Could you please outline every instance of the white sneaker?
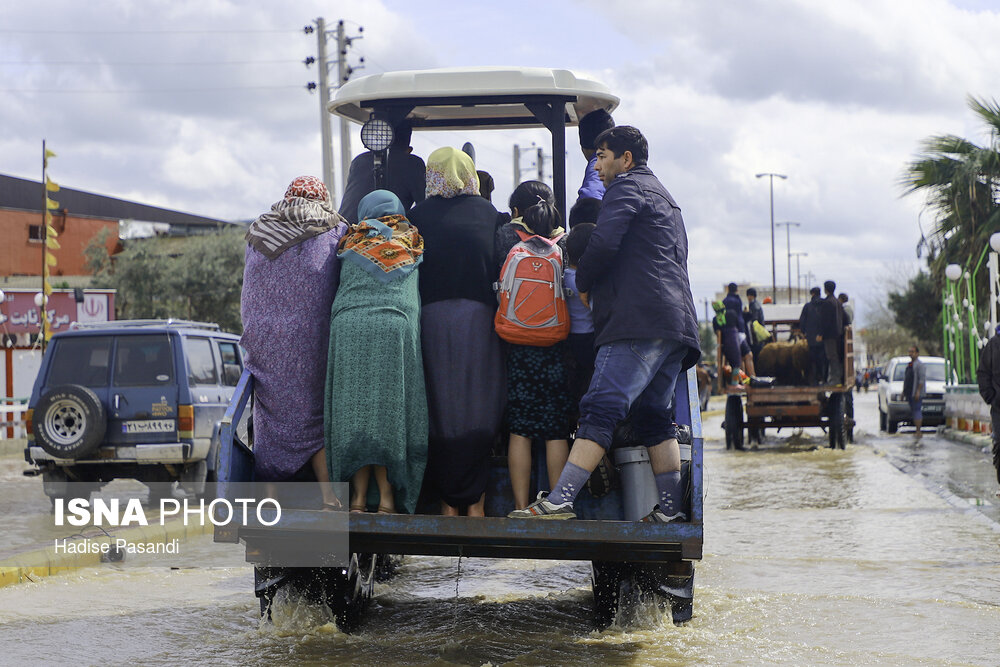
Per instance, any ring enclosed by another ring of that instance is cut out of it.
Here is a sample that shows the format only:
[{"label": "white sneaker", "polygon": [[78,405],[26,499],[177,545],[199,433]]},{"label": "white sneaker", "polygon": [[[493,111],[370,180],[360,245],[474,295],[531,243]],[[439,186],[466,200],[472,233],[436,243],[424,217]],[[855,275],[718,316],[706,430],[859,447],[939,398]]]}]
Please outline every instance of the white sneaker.
[{"label": "white sneaker", "polygon": [[537,499],[524,509],[515,510],[508,514],[508,518],[517,518],[557,520],[576,518],[572,502],[567,502],[557,505],[552,503],[547,500],[548,492],[539,492]]}]

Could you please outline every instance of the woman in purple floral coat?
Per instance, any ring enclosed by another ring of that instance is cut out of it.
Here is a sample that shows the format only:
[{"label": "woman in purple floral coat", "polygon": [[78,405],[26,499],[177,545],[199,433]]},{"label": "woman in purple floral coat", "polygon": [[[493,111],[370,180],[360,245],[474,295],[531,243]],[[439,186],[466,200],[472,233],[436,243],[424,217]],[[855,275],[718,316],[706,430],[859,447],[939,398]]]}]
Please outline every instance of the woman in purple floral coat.
[{"label": "woman in purple floral coat", "polygon": [[[246,367],[255,375],[254,418],[255,477],[262,481],[291,480],[308,463],[320,482],[329,481],[324,451],[324,399],[330,312],[339,281],[338,245],[348,226],[335,210],[325,184],[313,176],[296,177],[282,198],[248,228],[241,310],[244,332],[240,343],[246,351]],[[329,487],[324,485],[324,503],[337,504]]]}]

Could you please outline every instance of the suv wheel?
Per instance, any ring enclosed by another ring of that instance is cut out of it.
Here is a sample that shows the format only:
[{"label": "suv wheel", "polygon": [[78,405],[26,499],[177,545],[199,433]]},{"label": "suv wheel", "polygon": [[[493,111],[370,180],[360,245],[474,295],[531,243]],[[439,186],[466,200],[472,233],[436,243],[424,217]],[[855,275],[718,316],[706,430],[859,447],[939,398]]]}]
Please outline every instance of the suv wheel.
[{"label": "suv wheel", "polygon": [[47,453],[59,458],[74,459],[86,456],[94,452],[102,441],[106,430],[106,414],[103,406],[94,392],[80,385],[63,385],[52,389],[43,395],[35,408],[34,429],[36,440]]}]

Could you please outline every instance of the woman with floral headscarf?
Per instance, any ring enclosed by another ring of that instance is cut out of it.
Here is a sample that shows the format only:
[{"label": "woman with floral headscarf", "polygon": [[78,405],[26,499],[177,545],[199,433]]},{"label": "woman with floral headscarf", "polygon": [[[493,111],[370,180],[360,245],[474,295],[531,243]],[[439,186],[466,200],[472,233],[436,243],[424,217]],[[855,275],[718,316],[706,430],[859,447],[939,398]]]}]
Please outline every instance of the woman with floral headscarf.
[{"label": "woman with floral headscarf", "polygon": [[[352,482],[350,509],[357,512],[377,506],[379,512],[414,511],[421,488],[427,456],[428,420],[420,342],[420,304],[417,269],[423,258],[423,241],[415,226],[408,224],[401,201],[390,191],[376,190],[362,198],[358,207],[358,224],[351,226],[340,245],[341,270],[340,285],[330,314],[330,332],[326,395],[326,443],[331,480]],[[372,472],[378,488],[368,488]]]},{"label": "woman with floral headscarf", "polygon": [[[323,427],[323,389],[325,380],[329,313],[338,287],[340,263],[336,249],[348,226],[336,212],[324,183],[311,175],[294,178],[282,198],[248,227],[241,309],[244,330],[240,345],[246,350],[245,364],[255,377],[254,428],[255,475],[261,481],[283,481],[295,477],[309,462],[319,481],[327,481]],[[324,501],[335,505],[330,487],[324,486]]]},{"label": "woman with floral headscarf", "polygon": [[488,473],[487,460],[501,427],[505,395],[505,376],[501,345],[492,325],[497,301],[492,286],[499,273],[492,254],[497,210],[479,194],[479,183],[473,159],[460,150],[447,147],[433,151],[426,161],[426,199],[411,210],[408,219],[420,228],[425,244],[424,260],[420,270],[420,290],[422,305],[422,342],[429,414],[429,443],[426,481],[429,490],[442,500],[442,513],[455,516],[464,506],[470,516],[483,516]]}]

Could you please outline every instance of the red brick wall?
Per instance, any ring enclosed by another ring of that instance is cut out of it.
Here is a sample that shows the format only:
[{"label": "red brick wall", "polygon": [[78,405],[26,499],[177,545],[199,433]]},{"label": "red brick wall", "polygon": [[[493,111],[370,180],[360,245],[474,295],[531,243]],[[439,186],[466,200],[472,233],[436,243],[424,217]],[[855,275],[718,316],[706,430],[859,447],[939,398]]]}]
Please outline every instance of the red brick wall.
[{"label": "red brick wall", "polygon": [[[42,213],[0,210],[0,275],[8,276],[19,275],[40,275],[42,263],[42,242],[29,240],[29,225],[41,225]],[[51,276],[68,275],[87,275],[84,252],[88,243],[103,228],[111,229],[107,245],[109,252],[113,251],[117,243],[118,221],[68,216],[53,212],[53,227],[57,230],[60,249],[52,251],[58,262],[51,270]]]}]

